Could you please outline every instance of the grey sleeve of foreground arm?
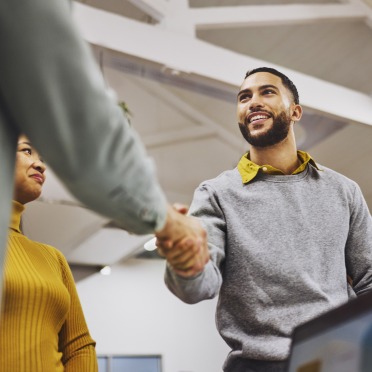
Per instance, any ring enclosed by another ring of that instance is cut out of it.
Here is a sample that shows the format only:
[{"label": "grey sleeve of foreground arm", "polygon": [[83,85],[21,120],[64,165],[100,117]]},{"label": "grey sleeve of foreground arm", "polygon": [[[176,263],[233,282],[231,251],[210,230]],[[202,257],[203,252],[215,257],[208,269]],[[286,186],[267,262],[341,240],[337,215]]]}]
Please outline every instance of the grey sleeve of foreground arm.
[{"label": "grey sleeve of foreground arm", "polygon": [[225,240],[226,226],[223,214],[216,200],[213,189],[205,185],[201,185],[195,192],[193,200],[188,213],[200,219],[207,232],[208,238],[208,243],[211,259],[200,274],[190,278],[183,278],[172,271],[169,265],[167,265],[165,276],[165,282],[168,287],[178,298],[187,303],[196,303],[206,299],[210,299],[218,295],[222,282],[221,266],[225,257]]},{"label": "grey sleeve of foreground arm", "polygon": [[[142,145],[129,125],[121,110],[106,92],[104,81],[89,48],[80,35],[71,17],[71,3],[66,0],[37,0],[33,1],[1,0],[0,5],[0,44],[1,48],[0,71],[0,108],[6,114],[8,123],[27,135],[48,163],[72,193],[90,208],[123,224],[125,228],[136,233],[148,233],[163,227],[166,217],[166,200],[155,176],[155,170]],[[134,35],[121,35],[124,39]]]},{"label": "grey sleeve of foreground arm", "polygon": [[350,228],[346,245],[345,253],[346,259],[346,264],[348,275],[353,279],[353,288],[356,294],[360,295],[368,291],[372,290],[372,219],[366,202],[358,185],[356,185],[354,196],[354,201],[350,219]]}]

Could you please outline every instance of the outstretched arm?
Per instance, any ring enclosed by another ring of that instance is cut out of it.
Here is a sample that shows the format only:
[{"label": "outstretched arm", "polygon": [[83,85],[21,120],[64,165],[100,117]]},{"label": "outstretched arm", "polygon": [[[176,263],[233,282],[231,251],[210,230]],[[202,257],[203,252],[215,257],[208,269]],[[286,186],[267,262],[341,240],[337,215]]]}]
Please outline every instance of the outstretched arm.
[{"label": "outstretched arm", "polygon": [[167,217],[166,200],[156,179],[153,163],[147,156],[143,146],[116,103],[107,93],[105,85],[98,67],[87,44],[82,38],[71,16],[71,2],[67,0],[37,0],[33,1],[5,0],[0,2],[0,41],[1,49],[0,110],[6,124],[16,132],[25,134],[72,193],[88,207],[121,223],[126,229],[136,233],[149,233],[163,228]]},{"label": "outstretched arm", "polygon": [[[214,297],[218,294],[222,281],[222,266],[225,256],[225,222],[223,214],[218,204],[213,190],[205,185],[201,185],[195,192],[193,201],[190,209],[190,213],[193,217],[198,219],[207,232],[208,244],[200,250],[195,252],[190,250],[187,257],[187,246],[176,246],[173,253],[171,248],[166,255],[167,261],[167,267],[165,275],[165,282],[169,289],[178,297],[185,302],[190,303],[195,303],[205,299],[209,299]],[[196,264],[197,260],[203,263],[201,270]],[[186,257],[184,261],[180,257]],[[184,263],[188,266],[183,267]]]}]

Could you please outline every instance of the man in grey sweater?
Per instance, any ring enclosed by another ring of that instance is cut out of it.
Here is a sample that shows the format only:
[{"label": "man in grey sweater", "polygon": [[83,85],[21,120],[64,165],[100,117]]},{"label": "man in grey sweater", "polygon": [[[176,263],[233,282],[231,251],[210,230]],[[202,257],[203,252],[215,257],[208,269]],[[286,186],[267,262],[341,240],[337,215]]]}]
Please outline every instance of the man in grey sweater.
[{"label": "man in grey sweater", "polygon": [[[302,114],[296,87],[286,76],[276,70],[263,67],[248,72],[238,95],[237,116],[242,135],[250,144],[250,151],[243,156],[235,169],[224,172],[214,179],[203,182],[196,191],[189,212],[200,219],[207,230],[210,259],[206,266],[197,273],[179,270],[189,257],[182,247],[171,250],[159,248],[167,258],[166,283],[170,290],[184,302],[193,303],[219,296],[216,319],[218,330],[231,349],[223,368],[225,372],[285,371],[290,345],[292,331],[295,326],[345,302],[354,294],[361,295],[372,288],[372,221],[367,205],[356,183],[330,169],[316,164],[309,154],[297,150],[293,127]],[[352,287],[347,280],[347,275],[352,279]]]}]

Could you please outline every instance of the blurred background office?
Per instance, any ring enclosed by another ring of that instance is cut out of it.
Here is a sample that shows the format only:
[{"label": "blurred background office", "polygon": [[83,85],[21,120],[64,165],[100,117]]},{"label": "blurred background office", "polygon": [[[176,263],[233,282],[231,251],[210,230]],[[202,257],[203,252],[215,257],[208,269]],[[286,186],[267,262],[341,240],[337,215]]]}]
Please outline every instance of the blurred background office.
[{"label": "blurred background office", "polygon": [[[234,167],[248,146],[240,133],[235,117],[237,91],[247,70],[260,66],[277,67],[291,78],[297,86],[305,113],[296,130],[299,148],[308,151],[319,163],[330,167],[355,180],[361,188],[372,211],[372,174],[370,167],[372,150],[372,0],[104,0],[86,0],[73,3],[74,17],[85,38],[90,44],[105,79],[130,117],[132,126],[140,135],[156,164],[160,181],[170,201],[190,203],[194,189],[202,180],[214,177],[223,170]],[[27,208],[24,217],[24,231],[30,238],[52,244],[63,252],[71,265],[90,331],[97,343],[101,372],[130,371],[123,365],[131,365],[135,372],[213,372],[220,371],[228,349],[214,328],[215,299],[195,305],[184,305],[169,292],[163,283],[164,261],[153,252],[146,252],[142,246],[151,236],[134,236],[118,228],[114,223],[91,212],[79,204],[64,188],[49,169],[42,197]]]}]

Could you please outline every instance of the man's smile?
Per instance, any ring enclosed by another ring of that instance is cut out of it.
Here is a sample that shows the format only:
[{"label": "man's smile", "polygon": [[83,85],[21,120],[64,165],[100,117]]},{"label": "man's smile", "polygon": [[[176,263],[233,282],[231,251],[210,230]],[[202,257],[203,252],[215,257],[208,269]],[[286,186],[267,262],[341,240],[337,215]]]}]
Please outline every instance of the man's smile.
[{"label": "man's smile", "polygon": [[268,113],[261,111],[259,112],[254,112],[248,115],[246,121],[248,124],[254,122],[259,123],[264,121],[271,117],[272,116]]}]

